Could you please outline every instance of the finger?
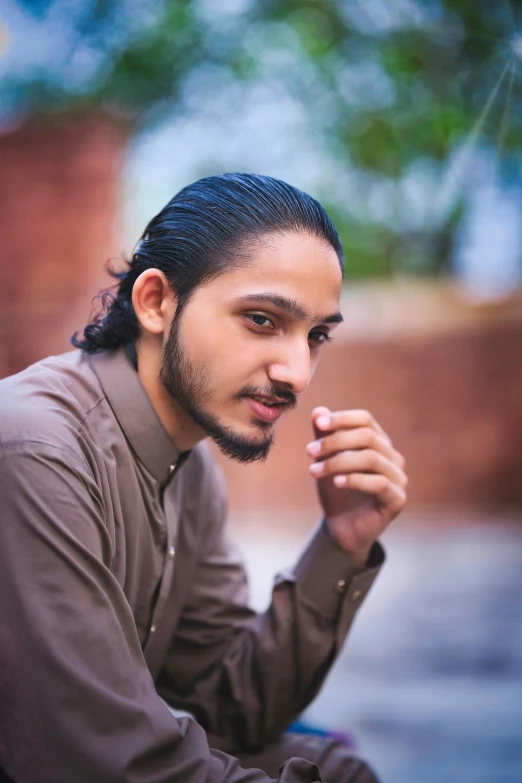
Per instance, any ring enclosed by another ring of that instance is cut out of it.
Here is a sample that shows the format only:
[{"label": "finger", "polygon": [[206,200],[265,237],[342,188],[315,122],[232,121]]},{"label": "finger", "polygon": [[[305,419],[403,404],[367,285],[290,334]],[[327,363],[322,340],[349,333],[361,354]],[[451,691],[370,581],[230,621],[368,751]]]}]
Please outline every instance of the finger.
[{"label": "finger", "polygon": [[352,451],[343,451],[323,461],[313,463],[310,467],[310,471],[315,478],[323,478],[329,476],[335,476],[366,471],[384,476],[401,487],[405,487],[408,482],[407,476],[402,469],[382,454],[372,449],[364,449]]},{"label": "finger", "polygon": [[307,445],[306,450],[311,457],[323,459],[342,451],[369,448],[379,451],[404,469],[405,463],[404,457],[390,445],[388,440],[375,430],[369,427],[360,427],[355,429],[343,429],[315,440]]},{"label": "finger", "polygon": [[357,473],[353,473],[345,476],[339,476],[334,479],[334,483],[338,486],[364,492],[375,497],[380,505],[385,507],[392,516],[396,516],[403,508],[406,502],[406,491],[392,482],[384,476],[380,475]]},{"label": "finger", "polygon": [[357,409],[332,412],[329,414],[322,414],[316,417],[315,422],[316,427],[323,433],[330,431],[335,431],[342,428],[369,427],[378,432],[391,443],[391,440],[382,427],[376,420],[369,411]]},{"label": "finger", "polygon": [[330,409],[325,406],[319,406],[314,408],[312,412],[312,422],[314,430],[315,437],[318,438],[322,434],[324,434],[324,431],[321,431],[317,426],[316,422],[318,418],[323,417],[328,418],[331,414]]}]

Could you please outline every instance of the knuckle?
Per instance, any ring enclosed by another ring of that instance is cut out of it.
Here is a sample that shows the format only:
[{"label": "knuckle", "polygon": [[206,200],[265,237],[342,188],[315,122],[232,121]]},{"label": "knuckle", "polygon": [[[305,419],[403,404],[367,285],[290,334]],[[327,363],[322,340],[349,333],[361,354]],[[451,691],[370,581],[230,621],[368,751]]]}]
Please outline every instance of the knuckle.
[{"label": "knuckle", "polygon": [[381,459],[378,453],[373,450],[367,450],[365,453],[365,462],[366,466],[370,469],[378,469],[380,465]]},{"label": "knuckle", "polygon": [[377,487],[378,487],[377,491],[380,492],[384,493],[388,490],[390,486],[390,480],[383,476],[378,476]]},{"label": "knuckle", "polygon": [[395,453],[398,459],[400,467],[404,469],[406,465],[406,461],[404,457],[399,451],[395,450]]},{"label": "knuckle", "polygon": [[364,431],[364,439],[367,445],[372,448],[376,448],[378,441],[378,436],[377,432],[373,429],[369,427],[365,427],[363,431]]},{"label": "knuckle", "polygon": [[403,508],[406,503],[407,498],[406,494],[403,490],[399,490],[398,495],[399,495],[399,499],[398,510],[399,511]]}]

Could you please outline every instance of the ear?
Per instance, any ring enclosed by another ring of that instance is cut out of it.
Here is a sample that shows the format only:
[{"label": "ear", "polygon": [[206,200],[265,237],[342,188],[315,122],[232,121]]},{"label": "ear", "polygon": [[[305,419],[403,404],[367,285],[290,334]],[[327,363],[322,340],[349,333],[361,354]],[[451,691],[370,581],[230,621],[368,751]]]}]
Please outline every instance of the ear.
[{"label": "ear", "polygon": [[137,317],[143,330],[151,334],[160,335],[167,331],[176,308],[177,302],[172,290],[164,273],[160,269],[152,268],[141,273],[134,284],[132,294],[132,303]]}]

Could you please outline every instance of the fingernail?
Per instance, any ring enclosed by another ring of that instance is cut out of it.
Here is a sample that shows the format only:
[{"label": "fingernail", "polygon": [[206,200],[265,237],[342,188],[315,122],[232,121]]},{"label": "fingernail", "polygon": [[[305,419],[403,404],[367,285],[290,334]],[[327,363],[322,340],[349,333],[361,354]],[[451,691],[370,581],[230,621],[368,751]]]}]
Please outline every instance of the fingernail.
[{"label": "fingernail", "polygon": [[337,487],[341,487],[345,485],[346,483],[346,477],[341,475],[338,475],[333,478],[333,482]]},{"label": "fingernail", "polygon": [[330,417],[326,416],[327,415],[322,415],[317,418],[315,424],[321,429],[325,429],[329,427],[330,425]]},{"label": "fingernail", "polygon": [[322,474],[324,470],[324,463],[313,463],[310,467],[310,471],[311,471],[313,475],[317,476]]},{"label": "fingernail", "polygon": [[321,449],[321,442],[319,441],[312,441],[314,442],[310,442],[306,447],[306,450],[308,454],[312,456],[316,456],[320,453]]}]

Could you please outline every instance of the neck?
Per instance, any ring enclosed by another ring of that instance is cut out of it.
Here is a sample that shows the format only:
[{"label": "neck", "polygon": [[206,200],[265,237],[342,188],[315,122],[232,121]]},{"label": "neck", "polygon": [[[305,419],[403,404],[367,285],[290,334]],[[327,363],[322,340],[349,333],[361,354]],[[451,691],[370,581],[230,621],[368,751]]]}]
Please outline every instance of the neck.
[{"label": "neck", "polygon": [[150,346],[145,344],[142,340],[138,340],[136,347],[138,366],[138,375],[164,428],[180,452],[191,450],[200,441],[205,437],[205,433],[192,420],[171,395],[167,392],[160,379],[162,350],[161,345]]}]

